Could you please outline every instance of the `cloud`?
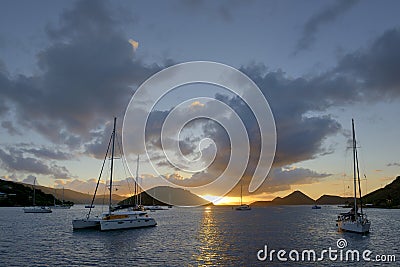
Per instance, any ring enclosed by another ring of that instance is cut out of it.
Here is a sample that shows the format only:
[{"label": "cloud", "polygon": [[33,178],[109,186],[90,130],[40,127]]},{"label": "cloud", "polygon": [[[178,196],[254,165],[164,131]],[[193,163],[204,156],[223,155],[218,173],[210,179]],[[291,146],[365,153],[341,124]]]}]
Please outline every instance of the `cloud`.
[{"label": "cloud", "polygon": [[0,177],[2,180],[6,180],[11,181],[18,182],[18,178],[16,174],[12,174],[10,175],[6,175],[0,176]]},{"label": "cloud", "polygon": [[44,147],[43,146],[39,148],[21,148],[20,150],[23,152],[29,153],[35,156],[36,157],[43,159],[60,160],[68,160],[73,158],[73,155],[54,148]]},{"label": "cloud", "polygon": [[392,163],[388,163],[386,166],[390,167],[395,166],[400,167],[400,163],[394,162]]},{"label": "cloud", "polygon": [[302,34],[296,45],[295,54],[301,51],[309,49],[312,46],[316,39],[315,35],[316,35],[322,26],[334,21],[341,15],[343,14],[356,4],[359,0],[342,0],[338,1],[334,1],[332,5],[328,6],[311,16],[306,22],[303,28]]},{"label": "cloud", "polygon": [[[334,152],[334,147],[325,142],[330,137],[341,133],[346,137],[348,133],[334,117],[326,113],[329,108],[340,108],[363,102],[394,101],[400,97],[400,76],[396,75],[396,70],[400,69],[400,30],[396,28],[387,31],[372,42],[369,46],[347,54],[342,57],[334,68],[323,73],[314,76],[295,78],[288,77],[282,70],[267,72],[265,66],[259,65],[253,65],[240,69],[245,73],[259,86],[269,103],[275,118],[277,133],[277,150],[272,173],[260,190],[269,191],[289,189],[289,185],[286,181],[291,181],[291,175],[299,174],[299,181],[315,182],[320,178],[325,178],[325,173],[320,177],[316,174],[303,171],[302,176],[296,171],[292,173],[283,171],[278,174],[276,170]],[[223,172],[229,161],[231,149],[229,139],[224,129],[216,123],[208,122],[200,126],[202,138],[207,137],[213,140],[217,146],[218,153],[214,161],[206,171],[194,175],[189,179],[180,180],[176,179],[179,184],[202,184],[213,179]],[[240,116],[249,134],[250,146],[250,161],[244,176],[246,180],[251,178],[254,168],[259,156],[260,146],[260,134],[255,118],[248,106],[239,97],[217,94],[215,98],[229,105]],[[153,124],[160,126],[152,134],[156,139],[160,127],[168,112],[159,112]],[[278,184],[269,183],[274,175],[280,177]],[[307,175],[318,179],[306,179]]]},{"label": "cloud", "polygon": [[26,175],[26,178],[22,180],[22,183],[34,185],[33,184],[39,185],[38,180],[37,182],[37,177],[32,175],[28,175],[27,177]]},{"label": "cloud", "polygon": [[140,44],[136,41],[132,39],[129,39],[129,43],[132,45],[134,53],[136,51],[139,45]]},{"label": "cloud", "polygon": [[15,172],[30,173],[46,175],[52,176],[54,178],[63,179],[67,179],[72,177],[67,168],[63,166],[60,166],[53,162],[48,163],[43,160],[24,155],[24,151],[20,149],[16,148],[9,148],[8,151],[0,148],[0,163],[3,168],[11,172]]},{"label": "cloud", "polygon": [[105,1],[77,1],[73,8],[63,12],[57,25],[49,25],[46,30],[50,43],[37,54],[39,71],[31,76],[21,75],[12,78],[0,72],[0,111],[13,107],[18,126],[34,130],[42,135],[55,144],[67,144],[72,149],[76,149],[85,144],[94,142],[92,131],[102,127],[115,116],[122,118],[126,107],[136,87],[146,79],[162,67],[155,65],[148,66],[135,59],[132,47],[127,38],[120,29],[123,25],[118,12],[109,7]]},{"label": "cloud", "polygon": [[204,107],[205,105],[199,101],[195,101],[191,103],[190,106],[191,107],[195,108],[198,107]]},{"label": "cloud", "polygon": [[400,28],[393,28],[385,32],[375,40],[366,48],[344,55],[339,61],[337,67],[328,74],[330,76],[340,76],[344,79],[352,79],[355,88],[349,88],[357,91],[357,95],[362,98],[371,101],[375,101],[375,99],[387,99],[398,98],[400,95],[400,75],[397,74],[400,67]]},{"label": "cloud", "polygon": [[7,130],[9,134],[13,136],[16,135],[22,135],[22,134],[18,129],[14,127],[13,123],[10,121],[2,121],[1,126]]}]

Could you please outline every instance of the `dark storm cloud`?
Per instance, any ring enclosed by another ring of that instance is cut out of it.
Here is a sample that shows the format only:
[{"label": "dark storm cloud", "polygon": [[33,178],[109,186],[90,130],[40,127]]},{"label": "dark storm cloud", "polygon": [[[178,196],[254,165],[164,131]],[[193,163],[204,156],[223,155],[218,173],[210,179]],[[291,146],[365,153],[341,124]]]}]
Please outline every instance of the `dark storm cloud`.
[{"label": "dark storm cloud", "polygon": [[[2,123],[1,121],[1,126],[5,129],[6,129],[9,134],[13,136],[14,135],[21,135],[21,132],[15,127],[14,126],[12,122],[10,121],[3,121]],[[1,115],[1,111],[0,109],[0,113]]]},{"label": "dark storm cloud", "polygon": [[[47,31],[51,44],[45,48],[37,55],[40,72],[32,76],[21,75],[11,79],[4,74],[0,76],[0,96],[14,106],[19,124],[27,128],[35,130],[57,144],[64,143],[76,148],[83,143],[92,142],[90,131],[104,124],[115,116],[121,117],[133,93],[133,89],[161,67],[155,66],[145,66],[140,62],[133,59],[134,51],[128,41],[131,36],[124,36],[119,29],[121,21],[118,20],[118,13],[113,13],[104,1],[78,1],[71,10],[65,10],[60,19],[59,25],[48,26]],[[3,105],[0,100],[0,110]]]},{"label": "dark storm cloud", "polygon": [[306,22],[303,28],[302,34],[296,46],[295,54],[303,50],[307,50],[312,46],[316,39],[315,35],[316,35],[322,26],[331,22],[337,19],[337,18],[348,10],[358,2],[358,0],[341,0],[339,1],[334,1],[332,5],[326,7],[310,17]]},{"label": "dark storm cloud", "polygon": [[53,178],[62,179],[70,178],[71,176],[68,170],[64,166],[60,166],[54,163],[47,164],[45,161],[35,158],[29,156],[25,156],[21,150],[14,148],[9,148],[8,151],[0,148],[0,162],[2,167],[7,170],[11,172],[19,172],[32,173],[52,176]]},{"label": "dark storm cloud", "polygon": [[[393,29],[380,36],[368,47],[346,55],[340,60],[335,68],[320,75],[307,78],[291,78],[285,75],[282,71],[266,72],[266,67],[261,65],[257,66],[252,65],[241,69],[259,86],[269,103],[275,118],[277,133],[277,149],[272,171],[270,177],[256,193],[267,190],[280,190],[284,187],[271,189],[268,181],[273,180],[280,168],[334,152],[334,147],[323,143],[327,138],[339,133],[347,137],[349,133],[345,131],[337,120],[329,115],[320,115],[332,107],[344,107],[351,104],[362,102],[377,102],[395,99],[399,97],[400,73],[400,33],[399,29]],[[244,175],[246,181],[250,180],[255,167],[260,149],[260,141],[257,123],[252,113],[240,98],[217,95],[217,99],[230,105],[241,118],[249,134],[250,144],[250,162]],[[216,127],[208,127],[209,130],[203,129],[206,136],[214,140],[218,145],[218,155],[208,171],[219,173],[225,168],[228,162],[230,153],[230,146],[223,130]],[[327,176],[316,174],[309,174],[301,177],[313,177],[317,180]],[[281,172],[286,176],[291,172]],[[281,183],[286,183],[283,177]],[[289,183],[284,188],[289,189]]]},{"label": "dark storm cloud", "polygon": [[358,83],[358,95],[368,100],[372,101],[377,98],[380,99],[389,99],[400,96],[400,28],[395,28],[387,31],[373,42],[371,46],[346,55],[340,59],[337,67],[333,70],[332,74],[353,79]]}]

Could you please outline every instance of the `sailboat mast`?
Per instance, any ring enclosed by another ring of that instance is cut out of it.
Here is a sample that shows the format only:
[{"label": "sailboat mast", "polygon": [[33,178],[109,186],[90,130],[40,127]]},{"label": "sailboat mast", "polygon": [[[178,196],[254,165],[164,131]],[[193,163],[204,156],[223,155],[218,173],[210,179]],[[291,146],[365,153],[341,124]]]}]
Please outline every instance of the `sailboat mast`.
[{"label": "sailboat mast", "polygon": [[34,178],[33,193],[33,206],[35,206],[35,193],[36,181],[36,177]]},{"label": "sailboat mast", "polygon": [[135,206],[138,206],[140,204],[139,201],[139,184],[138,186],[139,182],[139,155],[137,155],[136,177],[135,186]]},{"label": "sailboat mast", "polygon": [[352,119],[352,127],[353,145],[353,169],[354,187],[354,209],[355,215],[357,218],[357,188],[356,169],[356,145],[355,132],[354,123],[354,119]]},{"label": "sailboat mast", "polygon": [[242,189],[243,181],[241,181],[241,186],[240,197],[241,195],[240,200],[240,205],[242,206],[243,205],[242,202]]},{"label": "sailboat mast", "polygon": [[116,123],[116,117],[114,117],[114,123],[112,137],[112,145],[111,160],[111,164],[110,181],[110,186],[109,191],[110,189],[109,204],[109,214],[111,214],[112,207],[111,209],[112,203],[112,186],[113,170],[113,166],[115,142]]}]

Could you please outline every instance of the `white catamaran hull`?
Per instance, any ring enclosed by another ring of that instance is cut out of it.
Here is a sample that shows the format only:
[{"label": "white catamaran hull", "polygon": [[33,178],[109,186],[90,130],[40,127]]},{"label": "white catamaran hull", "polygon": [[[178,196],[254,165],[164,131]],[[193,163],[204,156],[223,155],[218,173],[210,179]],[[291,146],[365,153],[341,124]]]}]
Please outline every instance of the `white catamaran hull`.
[{"label": "white catamaran hull", "polygon": [[102,219],[96,218],[91,218],[89,219],[77,219],[72,221],[73,229],[84,229],[95,228],[99,228],[100,226],[100,220]]},{"label": "white catamaran hull", "polygon": [[152,218],[147,217],[145,218],[126,218],[122,219],[102,220],[100,222],[100,229],[101,231],[112,230],[124,229],[135,228],[148,227],[155,226],[157,225],[156,221]]},{"label": "white catamaran hull", "polygon": [[337,223],[339,232],[340,231],[345,231],[359,233],[367,233],[369,232],[371,223],[369,221],[364,223],[362,223],[358,221],[338,221]]}]

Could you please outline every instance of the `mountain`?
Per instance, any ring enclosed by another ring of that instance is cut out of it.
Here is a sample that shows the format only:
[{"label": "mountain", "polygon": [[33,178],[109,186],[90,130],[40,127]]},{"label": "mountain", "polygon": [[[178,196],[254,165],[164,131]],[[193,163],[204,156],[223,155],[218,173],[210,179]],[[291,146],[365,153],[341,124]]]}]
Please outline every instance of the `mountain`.
[{"label": "mountain", "polygon": [[[253,206],[261,206],[284,205],[311,205],[315,203],[315,202],[320,205],[341,205],[350,203],[353,203],[353,197],[344,197],[328,195],[324,195],[319,198],[315,201],[300,191],[296,191],[283,198],[278,197],[270,201],[257,201],[251,204]],[[372,207],[383,208],[400,208],[400,176],[397,176],[395,180],[391,183],[383,188],[374,191],[364,196],[362,200],[364,204],[372,204]]]},{"label": "mountain", "polygon": [[[142,200],[142,205],[146,206],[149,205],[169,205],[169,203],[178,206],[196,206],[205,205],[210,202],[194,194],[187,190],[165,186],[157,186],[159,187],[152,188],[140,194],[139,197],[141,196]],[[124,200],[118,204],[122,205],[134,204],[133,196]],[[157,199],[153,199],[152,194]]]},{"label": "mountain", "polygon": [[300,191],[295,191],[290,194],[282,198],[281,197],[277,197],[271,201],[258,201],[251,204],[253,206],[262,206],[283,205],[311,205],[315,203],[315,201],[311,198]]},{"label": "mountain", "polygon": [[370,193],[363,197],[363,203],[367,204],[365,203],[373,204],[373,207],[390,208],[400,208],[400,176],[397,176],[395,180],[391,183],[383,188],[382,188]]}]

